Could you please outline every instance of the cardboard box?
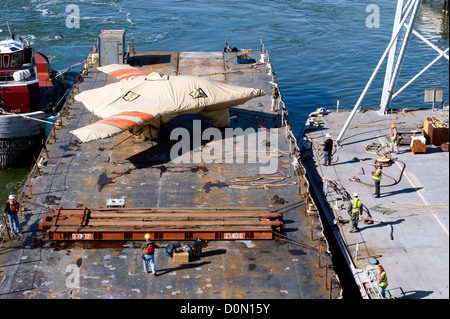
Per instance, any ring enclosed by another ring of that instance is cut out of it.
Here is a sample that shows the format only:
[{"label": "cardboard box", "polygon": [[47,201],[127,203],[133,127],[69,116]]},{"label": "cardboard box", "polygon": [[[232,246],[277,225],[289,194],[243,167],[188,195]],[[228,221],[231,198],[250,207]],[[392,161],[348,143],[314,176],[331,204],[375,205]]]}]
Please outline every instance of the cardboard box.
[{"label": "cardboard box", "polygon": [[427,139],[431,144],[438,145],[448,142],[448,136],[449,132],[448,127],[442,120],[434,118],[428,118],[424,120],[424,134]]},{"label": "cardboard box", "polygon": [[420,153],[426,153],[426,144],[422,144],[422,142],[418,140],[413,140],[412,142],[413,144],[411,148],[413,154]]},{"label": "cardboard box", "polygon": [[173,262],[182,263],[188,263],[189,261],[189,253],[187,252],[174,252],[173,255]]}]

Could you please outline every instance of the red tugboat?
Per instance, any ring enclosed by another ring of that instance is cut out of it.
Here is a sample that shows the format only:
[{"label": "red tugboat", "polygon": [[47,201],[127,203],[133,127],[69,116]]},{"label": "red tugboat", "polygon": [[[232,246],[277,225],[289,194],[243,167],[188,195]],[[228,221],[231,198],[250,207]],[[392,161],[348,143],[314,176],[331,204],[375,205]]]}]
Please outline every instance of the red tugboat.
[{"label": "red tugboat", "polygon": [[56,76],[57,72],[51,69],[49,62],[46,56],[23,44],[22,39],[17,40],[13,38],[11,39],[0,41],[0,169],[30,164],[31,156],[40,146],[45,135],[45,119],[56,112],[65,93],[65,84],[62,76]]}]

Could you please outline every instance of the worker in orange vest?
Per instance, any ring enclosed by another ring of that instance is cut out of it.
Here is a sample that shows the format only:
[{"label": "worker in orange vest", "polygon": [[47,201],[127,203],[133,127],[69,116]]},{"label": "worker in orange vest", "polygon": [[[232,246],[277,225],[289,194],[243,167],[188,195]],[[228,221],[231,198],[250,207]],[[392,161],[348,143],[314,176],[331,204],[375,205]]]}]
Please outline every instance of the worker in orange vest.
[{"label": "worker in orange vest", "polygon": [[395,149],[395,153],[398,154],[399,154],[398,145],[398,132],[396,127],[395,124],[393,124],[391,125],[390,142],[390,152],[393,152]]},{"label": "worker in orange vest", "polygon": [[154,254],[155,250],[155,246],[154,242],[151,241],[150,234],[146,234],[145,236],[146,242],[142,244],[141,248],[143,253],[142,258],[143,260],[144,272],[148,273],[149,272],[148,268],[148,264],[150,264],[151,269],[154,275],[157,276],[157,274],[155,264]]},{"label": "worker in orange vest", "polygon": [[18,217],[18,214],[20,206],[18,202],[16,200],[14,195],[10,195],[9,198],[6,203],[5,210],[4,210],[7,215],[9,220],[10,228],[15,235],[19,235],[20,229],[20,225]]}]

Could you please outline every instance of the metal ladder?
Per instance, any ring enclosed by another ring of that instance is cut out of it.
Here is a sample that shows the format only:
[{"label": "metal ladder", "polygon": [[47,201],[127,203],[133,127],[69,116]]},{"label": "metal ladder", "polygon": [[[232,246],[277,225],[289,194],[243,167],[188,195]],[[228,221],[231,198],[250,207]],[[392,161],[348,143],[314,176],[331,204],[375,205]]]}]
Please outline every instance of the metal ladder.
[{"label": "metal ladder", "polygon": [[377,282],[376,275],[373,271],[374,270],[366,270],[358,269],[356,273],[357,276],[366,295],[367,296],[362,296],[366,299],[380,299],[381,297]]}]

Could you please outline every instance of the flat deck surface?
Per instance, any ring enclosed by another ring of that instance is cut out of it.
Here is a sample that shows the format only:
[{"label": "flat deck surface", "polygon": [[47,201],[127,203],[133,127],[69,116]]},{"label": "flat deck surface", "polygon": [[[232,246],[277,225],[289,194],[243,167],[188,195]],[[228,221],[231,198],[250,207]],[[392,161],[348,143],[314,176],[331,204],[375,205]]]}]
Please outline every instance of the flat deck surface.
[{"label": "flat deck surface", "polygon": [[[288,298],[321,299],[336,298],[340,290],[335,286],[333,291],[323,289],[333,275],[330,260],[324,255],[318,268],[318,239],[322,237],[320,224],[316,221],[311,241],[311,217],[305,217],[304,196],[299,194],[298,177],[295,172],[280,115],[271,111],[271,79],[264,64],[255,66],[237,65],[235,53],[209,52],[143,52],[130,64],[150,72],[155,71],[170,75],[189,74],[206,76],[225,83],[264,89],[269,95],[251,100],[242,106],[231,109],[232,128],[268,128],[277,138],[280,157],[276,157],[276,170],[288,176],[284,182],[296,182],[289,186],[253,189],[231,188],[233,178],[244,176],[256,176],[267,163],[261,161],[254,163],[173,163],[170,159],[170,150],[175,141],[169,139],[173,128],[184,127],[192,133],[194,119],[202,119],[198,115],[180,116],[162,127],[159,140],[152,143],[125,133],[113,138],[80,145],[69,131],[99,120],[79,103],[70,104],[68,117],[63,119],[64,128],[57,130],[56,141],[51,139],[48,147],[49,155],[40,169],[41,175],[32,177],[32,196],[28,187],[23,190],[26,195],[22,204],[29,210],[21,219],[22,234],[20,238],[6,243],[1,252],[1,271],[0,298]],[[283,213],[283,233],[297,242],[266,240],[236,240],[204,241],[203,257],[186,264],[177,264],[169,257],[165,256],[165,246],[178,241],[157,241],[156,257],[157,277],[143,272],[140,246],[144,241],[99,242],[85,241],[51,242],[39,230],[39,224],[48,207],[105,207],[108,198],[124,199],[126,207],[263,207]],[[118,80],[92,68],[80,86],[80,91],[96,88]],[[79,287],[74,287],[74,275],[79,273]],[[210,123],[203,122],[202,129],[209,127]],[[252,53],[258,60],[260,53]]]},{"label": "flat deck surface", "polygon": [[[331,138],[335,141],[351,112],[331,110],[332,112],[320,118],[322,124],[318,127],[306,130],[305,135],[312,143],[312,150],[302,152],[303,163],[306,167],[330,221],[339,217],[348,222],[349,218],[347,213],[348,201],[343,200],[343,194],[347,193],[351,196],[357,192],[361,201],[369,210],[375,223],[366,225],[360,217],[358,233],[349,233],[349,223],[340,223],[334,227],[334,231],[341,244],[341,248],[348,252],[348,261],[352,268],[356,278],[369,290],[370,285],[366,275],[377,265],[371,265],[368,256],[382,264],[387,273],[389,283],[386,296],[395,298],[428,299],[449,299],[449,152],[441,152],[441,146],[427,145],[426,154],[412,153],[409,145],[400,145],[400,154],[392,154],[396,161],[383,169],[382,185],[380,198],[375,198],[373,194],[375,190],[370,174],[374,169],[373,164],[378,155],[366,151],[366,146],[373,143],[380,144],[389,142],[390,126],[394,123],[400,128],[411,130],[422,128],[424,119],[431,117],[439,118],[448,124],[448,111],[415,110],[395,113],[388,116],[379,115],[374,109],[356,113],[341,142],[341,146],[334,155],[331,166],[324,166],[322,149],[326,134],[330,132]],[[354,176],[366,185],[352,180]],[[363,219],[368,216],[364,212]]]}]

